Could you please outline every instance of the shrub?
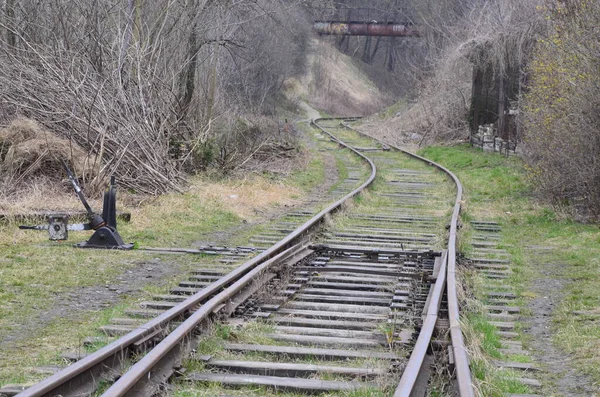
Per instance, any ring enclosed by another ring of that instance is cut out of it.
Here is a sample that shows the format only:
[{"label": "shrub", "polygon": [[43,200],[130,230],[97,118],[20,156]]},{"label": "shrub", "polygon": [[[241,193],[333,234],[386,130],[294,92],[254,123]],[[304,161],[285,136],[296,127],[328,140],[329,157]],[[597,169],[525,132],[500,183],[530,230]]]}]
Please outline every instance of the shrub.
[{"label": "shrub", "polygon": [[584,215],[600,216],[600,33],[597,27],[600,23],[600,0],[582,1],[569,0],[553,4],[539,10],[547,13],[551,28],[550,33],[537,43],[532,61],[529,67],[529,88],[524,101],[524,124],[526,131],[526,155],[531,177],[542,196],[556,203],[567,204],[584,211]]}]

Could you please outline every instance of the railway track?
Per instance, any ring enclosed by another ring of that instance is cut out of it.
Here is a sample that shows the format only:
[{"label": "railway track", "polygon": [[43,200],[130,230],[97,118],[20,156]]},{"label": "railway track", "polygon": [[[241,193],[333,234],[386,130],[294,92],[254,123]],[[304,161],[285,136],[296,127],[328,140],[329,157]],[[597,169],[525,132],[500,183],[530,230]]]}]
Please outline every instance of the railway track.
[{"label": "railway track", "polygon": [[[94,394],[105,396],[149,396],[161,392],[170,379],[176,380],[170,392],[175,395],[193,389],[206,396],[267,395],[273,391],[290,395],[324,393],[329,396],[356,395],[423,395],[427,388],[427,354],[435,333],[449,327],[459,393],[461,397],[473,396],[467,359],[459,325],[454,274],[456,255],[456,235],[461,187],[454,175],[427,160],[412,156],[360,135],[341,125],[339,119],[322,119],[315,122],[322,135],[360,157],[364,165],[350,167],[344,180],[332,194],[344,196],[314,215],[321,202],[297,210],[255,239],[259,254],[239,267],[232,260],[219,272],[199,272],[189,284],[181,285],[168,296],[157,297],[156,305],[147,304],[143,309],[151,319],[143,324],[127,321],[104,331],[120,337],[23,392],[19,396],[69,396]],[[448,304],[442,302],[445,290]]]}]

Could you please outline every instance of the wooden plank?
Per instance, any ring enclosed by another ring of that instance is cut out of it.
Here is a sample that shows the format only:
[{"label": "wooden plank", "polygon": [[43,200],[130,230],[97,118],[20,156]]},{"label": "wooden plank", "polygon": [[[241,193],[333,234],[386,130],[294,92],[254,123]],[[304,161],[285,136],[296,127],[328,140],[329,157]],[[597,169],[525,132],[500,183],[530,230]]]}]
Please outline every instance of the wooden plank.
[{"label": "wooden plank", "polygon": [[181,295],[173,294],[163,294],[159,295],[153,295],[152,298],[153,300],[162,301],[182,302],[188,298],[189,297]]},{"label": "wooden plank", "polygon": [[385,342],[385,337],[382,333],[369,331],[364,331],[341,329],[306,327],[284,326],[275,326],[276,333],[283,333],[293,335],[307,335],[324,336],[338,338],[350,338],[371,339],[383,342]]},{"label": "wooden plank", "polygon": [[12,397],[17,395],[23,391],[27,389],[26,388],[25,386],[14,386],[8,385],[10,386],[5,386],[1,388],[0,389],[0,394],[1,396]]},{"label": "wooden plank", "polygon": [[410,278],[417,279],[421,279],[422,275],[421,273],[382,269],[365,267],[349,266],[338,266],[329,264],[324,267],[320,267],[304,266],[298,267],[299,270],[316,271],[320,273],[321,275],[330,272],[344,274],[360,274],[381,276]]},{"label": "wooden plank", "polygon": [[283,342],[294,343],[301,345],[318,346],[338,346],[362,348],[379,348],[385,345],[385,342],[381,342],[377,340],[368,339],[333,337],[310,335],[303,335],[285,334],[274,333],[266,335],[274,340]]},{"label": "wooden plank", "polygon": [[422,242],[427,243],[431,241],[431,238],[426,238],[414,236],[407,234],[400,235],[372,234],[351,233],[341,232],[330,233],[331,236],[341,238],[352,238],[366,240],[388,240],[392,242]]},{"label": "wooden plank", "polygon": [[394,243],[379,242],[375,243],[371,241],[353,240],[341,241],[343,240],[332,240],[328,239],[325,241],[329,244],[337,246],[341,246],[344,244],[351,243],[355,244],[352,248],[363,248],[363,250],[385,249],[387,250],[391,247],[397,247],[401,244],[406,248],[401,252],[410,252],[406,250],[409,250],[415,252],[423,251],[429,249],[431,246],[420,243],[401,243],[398,244]]},{"label": "wooden plank", "polygon": [[513,362],[507,362],[495,361],[494,363],[497,367],[504,368],[519,370],[528,371],[540,371],[540,368],[536,366],[537,365],[531,363]]},{"label": "wooden plank", "polygon": [[282,308],[277,311],[277,314],[291,315],[308,317],[309,318],[338,319],[350,319],[358,321],[387,320],[389,314],[361,313],[354,313],[314,310],[309,310],[285,308]]},{"label": "wooden plank", "polygon": [[[405,215],[407,216],[398,215],[376,214],[353,214],[348,217],[353,218],[379,220],[383,219],[398,220],[416,221],[425,222],[432,222],[434,223],[438,221],[432,217],[418,216],[413,216]],[[415,193],[411,195],[421,196],[421,193]]]},{"label": "wooden plank", "polygon": [[515,323],[511,322],[490,322],[490,324],[501,330],[514,330],[515,326]]},{"label": "wooden plank", "polygon": [[227,371],[248,374],[284,377],[306,377],[323,373],[364,378],[371,378],[386,374],[387,370],[381,368],[347,367],[322,365],[291,363],[266,362],[250,361],[209,359],[206,363],[210,367]]},{"label": "wooden plank", "polygon": [[339,289],[317,288],[312,288],[308,287],[301,290],[302,293],[317,295],[339,296],[360,297],[376,297],[380,298],[391,299],[394,295],[390,292],[364,291],[358,291],[351,289]]},{"label": "wooden plank", "polygon": [[485,316],[491,320],[496,321],[508,321],[513,322],[518,320],[519,316],[510,314],[496,313],[487,313]]},{"label": "wooden plank", "polygon": [[127,310],[126,309],[125,314],[132,317],[143,318],[153,318],[158,316],[166,311],[164,310],[142,309],[133,309],[131,310]]},{"label": "wooden plank", "polygon": [[362,276],[364,277],[345,276],[339,275],[335,273],[322,273],[312,278],[316,281],[326,280],[330,280],[333,282],[346,282],[358,284],[366,283],[371,284],[389,284],[397,282],[397,277],[384,277],[380,276],[376,277],[372,277]]},{"label": "wooden plank", "polygon": [[334,391],[349,391],[358,390],[364,388],[376,388],[377,384],[353,381],[329,381],[317,379],[309,379],[252,375],[228,374],[200,373],[192,373],[185,378],[186,381],[195,381],[219,383],[231,386],[259,385],[278,389],[279,390],[318,393]]},{"label": "wooden plank", "polygon": [[303,293],[299,293],[294,296],[294,301],[312,302],[329,303],[351,303],[357,305],[389,306],[389,305],[393,297],[387,298],[359,297],[347,296],[331,296],[321,295],[315,294],[315,295]]},{"label": "wooden plank", "polygon": [[490,264],[510,264],[511,261],[507,259],[499,259],[479,258],[470,258],[471,261],[475,263]]},{"label": "wooden plank", "polygon": [[192,295],[204,288],[179,287],[170,290],[171,295],[172,294],[179,295]]},{"label": "wooden plank", "polygon": [[360,267],[375,268],[393,270],[402,270],[406,268],[403,264],[397,263],[399,258],[393,258],[392,261],[383,261],[381,258],[380,261],[370,261],[365,258],[361,258],[353,261],[349,259],[339,260],[341,259],[332,259],[327,263],[331,265]]},{"label": "wooden plank", "polygon": [[337,312],[363,313],[378,314],[385,314],[389,313],[389,307],[380,307],[361,305],[339,304],[333,304],[313,302],[299,302],[293,301],[285,304],[286,309],[287,308],[307,310],[323,310]]},{"label": "wooden plank", "polygon": [[368,283],[360,284],[352,282],[334,282],[318,281],[318,278],[309,282],[308,285],[316,287],[336,289],[349,290],[355,290],[378,291],[394,291],[396,284],[387,283],[381,284],[372,284]]},{"label": "wooden plank", "polygon": [[361,330],[372,330],[378,327],[378,323],[359,321],[345,321],[307,318],[286,316],[273,315],[268,319],[272,322],[279,325],[297,326],[308,327],[328,327],[332,329]]},{"label": "wooden plank", "polygon": [[397,361],[403,359],[395,354],[390,352],[352,350],[332,349],[312,348],[289,346],[257,345],[228,343],[223,346],[227,351],[244,352],[255,352],[301,358],[317,358],[323,360],[367,359],[368,358]]},{"label": "wooden plank", "polygon": [[99,327],[99,331],[109,336],[121,336],[125,335],[129,333],[135,329],[135,327],[134,327],[108,325],[107,326],[103,326]]},{"label": "wooden plank", "polygon": [[487,264],[485,264],[481,263],[477,263],[473,265],[476,269],[480,269],[499,270],[506,270],[510,269],[510,266],[508,265]]},{"label": "wooden plank", "polygon": [[204,275],[217,276],[218,278],[222,277],[230,272],[233,269],[228,269],[220,268],[218,269],[202,269],[194,270],[190,273],[198,275]]},{"label": "wooden plank", "polygon": [[327,252],[333,251],[336,252],[351,252],[367,254],[372,255],[391,254],[389,255],[400,256],[414,257],[421,256],[430,256],[430,253],[416,252],[406,251],[397,249],[379,248],[371,248],[359,246],[343,245],[318,244],[310,247],[312,249],[316,251]]},{"label": "wooden plank", "polygon": [[211,282],[216,281],[222,278],[224,276],[220,275],[194,275],[196,276],[191,276],[189,279],[193,281],[206,281]]},{"label": "wooden plank", "polygon": [[212,283],[207,282],[187,281],[183,281],[179,283],[179,287],[194,288],[198,288],[200,289],[205,287],[211,284]]},{"label": "wooden plank", "polygon": [[145,324],[145,321],[142,319],[122,318],[113,318],[109,321],[113,324],[126,325],[140,326]]},{"label": "wooden plank", "polygon": [[409,228],[405,229],[399,228],[390,229],[382,228],[365,227],[360,229],[354,228],[348,228],[344,230],[351,232],[359,232],[370,231],[385,234],[394,235],[398,234],[399,235],[416,235],[424,237],[428,237],[433,238],[437,237],[437,235],[432,233],[416,232]]},{"label": "wooden plank", "polygon": [[545,396],[534,394],[511,394],[507,397],[543,397]]},{"label": "wooden plank", "polygon": [[148,301],[140,303],[140,307],[144,308],[155,309],[163,309],[165,310],[170,309],[174,307],[180,303],[176,302],[156,301],[155,301]]}]

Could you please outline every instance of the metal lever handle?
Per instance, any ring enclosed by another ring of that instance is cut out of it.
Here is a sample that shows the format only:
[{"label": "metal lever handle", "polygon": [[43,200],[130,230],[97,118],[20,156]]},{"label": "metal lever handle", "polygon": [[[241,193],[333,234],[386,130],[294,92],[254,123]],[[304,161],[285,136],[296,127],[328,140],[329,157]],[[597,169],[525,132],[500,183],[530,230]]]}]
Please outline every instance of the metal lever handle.
[{"label": "metal lever handle", "polygon": [[94,212],[89,205],[83,194],[82,190],[79,186],[74,176],[65,161],[61,160],[73,187],[80,200],[83,204],[88,214],[88,217],[90,221],[90,225],[92,229],[96,230],[101,227],[106,225],[106,223],[102,217]]}]

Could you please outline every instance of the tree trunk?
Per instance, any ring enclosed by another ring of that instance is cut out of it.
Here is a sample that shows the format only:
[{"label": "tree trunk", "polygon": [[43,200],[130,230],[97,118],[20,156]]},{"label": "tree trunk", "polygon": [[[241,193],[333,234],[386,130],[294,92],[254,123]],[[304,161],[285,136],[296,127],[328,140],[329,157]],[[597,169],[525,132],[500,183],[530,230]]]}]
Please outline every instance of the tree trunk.
[{"label": "tree trunk", "polygon": [[183,117],[185,115],[194,95],[197,64],[198,45],[197,41],[197,2],[194,0],[188,0],[188,15],[191,25],[190,33],[188,37],[186,61],[187,61],[187,66],[183,71],[183,93],[180,106]]},{"label": "tree trunk", "polygon": [[365,45],[364,45],[362,58],[363,62],[368,63],[370,63],[371,42],[372,41],[370,36],[367,36],[365,40]]},{"label": "tree trunk", "polygon": [[183,69],[181,81],[183,94],[180,103],[180,108],[182,119],[186,115],[189,106],[193,98],[196,87],[196,73],[198,65],[198,54],[200,47],[198,40],[198,17],[202,11],[213,2],[210,0],[188,0],[188,17],[191,25],[191,29],[188,38],[186,61],[187,67]]},{"label": "tree trunk", "polygon": [[121,78],[121,83],[123,86],[126,85],[126,78],[124,78],[123,74],[125,63],[125,59],[127,55],[131,41],[133,25],[134,11],[134,0],[128,0],[127,9],[127,22],[124,34],[123,42],[120,50],[118,66],[119,68],[119,74]]},{"label": "tree trunk", "polygon": [[372,52],[370,55],[370,62],[372,62],[374,60],[379,48],[381,41],[382,37],[380,36],[378,37],[377,38],[376,43]]},{"label": "tree trunk", "polygon": [[5,8],[6,30],[6,40],[8,47],[13,48],[16,46],[16,35],[14,29],[16,28],[15,17],[15,0],[6,0]]},{"label": "tree trunk", "polygon": [[141,44],[142,36],[142,6],[143,0],[135,0],[134,12],[133,33],[133,39],[136,44],[137,42],[138,48]]},{"label": "tree trunk", "polygon": [[479,67],[474,65],[473,74],[472,92],[471,105],[470,115],[471,121],[471,133],[473,134],[477,133],[480,123],[480,119],[483,106],[484,98],[482,97],[483,93],[484,71]]},{"label": "tree trunk", "polygon": [[93,0],[89,17],[89,29],[88,34],[90,39],[90,43],[89,52],[90,60],[95,69],[99,74],[103,74],[103,57],[102,48],[100,44],[101,37],[99,33],[100,32],[99,23],[99,19],[98,0]]},{"label": "tree trunk", "polygon": [[216,92],[218,79],[218,66],[221,44],[217,42],[214,49],[211,68],[211,72],[209,90],[207,97],[207,105],[205,123],[207,125],[209,124],[213,116],[213,112],[214,108]]},{"label": "tree trunk", "polygon": [[389,41],[388,51],[387,58],[387,67],[389,71],[394,71],[395,65],[395,45],[396,41],[394,37],[391,37]]},{"label": "tree trunk", "polygon": [[503,140],[508,140],[507,133],[508,129],[507,128],[506,116],[507,102],[506,88],[507,80],[505,76],[501,74],[498,79],[498,134]]}]

